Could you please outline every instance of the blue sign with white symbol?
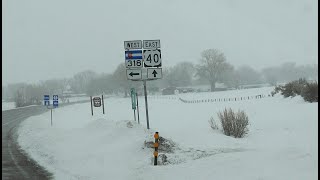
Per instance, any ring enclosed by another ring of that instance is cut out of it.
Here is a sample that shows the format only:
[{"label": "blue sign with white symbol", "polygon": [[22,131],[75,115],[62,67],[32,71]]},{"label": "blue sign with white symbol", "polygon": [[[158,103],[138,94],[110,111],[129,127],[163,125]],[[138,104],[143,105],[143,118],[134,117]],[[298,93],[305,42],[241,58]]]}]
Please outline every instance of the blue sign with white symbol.
[{"label": "blue sign with white symbol", "polygon": [[49,95],[44,95],[44,100],[47,101],[50,99]]},{"label": "blue sign with white symbol", "polygon": [[129,51],[125,51],[125,60],[135,60],[140,59],[141,61],[142,57],[142,50],[131,50]]},{"label": "blue sign with white symbol", "polygon": [[53,95],[53,99],[54,101],[58,101],[58,95]]},{"label": "blue sign with white symbol", "polygon": [[44,105],[47,106],[51,105],[50,104],[50,101],[44,101]]},{"label": "blue sign with white symbol", "polygon": [[54,107],[58,107],[58,101],[53,101],[53,105]]},{"label": "blue sign with white symbol", "polygon": [[49,95],[44,95],[44,104],[45,106],[49,106],[50,104],[50,99]]}]

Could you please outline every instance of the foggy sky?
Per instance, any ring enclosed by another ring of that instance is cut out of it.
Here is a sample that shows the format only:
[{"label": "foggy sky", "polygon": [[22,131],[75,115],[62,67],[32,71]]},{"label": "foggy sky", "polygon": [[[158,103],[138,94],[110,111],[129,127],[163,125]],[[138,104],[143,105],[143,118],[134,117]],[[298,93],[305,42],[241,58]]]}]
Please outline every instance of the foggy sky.
[{"label": "foggy sky", "polygon": [[161,45],[163,66],[172,66],[179,62],[186,61],[197,63],[203,50],[215,47],[225,53],[228,62],[236,66],[247,64],[257,69],[290,61],[298,64],[318,64],[318,0],[199,0],[195,1],[187,0],[39,0],[3,0],[3,4],[2,49],[3,55],[2,66],[3,84],[21,82],[33,83],[43,80],[54,78],[71,77],[76,73],[87,69],[99,72],[112,73],[119,64],[124,62],[124,52],[123,41],[130,40],[139,40],[160,39]]}]

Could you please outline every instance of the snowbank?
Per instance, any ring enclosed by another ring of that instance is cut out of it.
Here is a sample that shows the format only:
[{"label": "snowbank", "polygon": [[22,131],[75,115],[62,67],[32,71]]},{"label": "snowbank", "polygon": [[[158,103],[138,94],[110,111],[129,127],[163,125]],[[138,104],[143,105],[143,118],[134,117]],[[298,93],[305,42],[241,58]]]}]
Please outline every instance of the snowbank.
[{"label": "snowbank", "polygon": [[[145,112],[144,97],[139,98],[140,124],[134,121],[130,98],[109,98],[105,100],[106,115],[102,115],[102,109],[94,109],[95,116],[91,117],[90,103],[82,104],[55,109],[53,115],[53,127],[50,126],[50,114],[47,113],[27,119],[20,125],[18,142],[29,155],[54,174],[55,179],[176,179],[222,179],[227,180],[242,179],[246,180],[271,179],[287,180],[317,179],[318,160],[317,115],[318,117],[317,103],[306,103],[299,97],[285,99],[279,96],[243,101],[196,103],[194,104],[184,103],[175,98],[155,96],[148,99],[150,125],[151,129],[147,131]],[[245,138],[237,139],[223,135],[221,131],[211,129],[208,121],[212,115],[217,120],[217,112],[229,107],[243,110],[248,114],[250,124],[249,133]],[[173,141],[177,144],[176,152],[167,154],[170,165],[152,166],[152,149],[144,148],[144,141],[153,141],[152,134],[158,130],[160,135]],[[266,93],[271,91],[264,88],[233,91],[219,92],[224,97]],[[218,93],[182,94],[183,98],[189,99],[198,98],[209,98],[218,94]]]}]

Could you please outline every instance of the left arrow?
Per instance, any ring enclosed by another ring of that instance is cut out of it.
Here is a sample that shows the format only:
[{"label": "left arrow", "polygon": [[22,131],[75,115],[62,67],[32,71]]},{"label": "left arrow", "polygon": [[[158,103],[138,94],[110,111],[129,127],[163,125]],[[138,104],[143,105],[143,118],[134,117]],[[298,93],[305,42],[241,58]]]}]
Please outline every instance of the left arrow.
[{"label": "left arrow", "polygon": [[131,72],[129,75],[133,77],[135,75],[139,75],[141,73],[135,73]]}]

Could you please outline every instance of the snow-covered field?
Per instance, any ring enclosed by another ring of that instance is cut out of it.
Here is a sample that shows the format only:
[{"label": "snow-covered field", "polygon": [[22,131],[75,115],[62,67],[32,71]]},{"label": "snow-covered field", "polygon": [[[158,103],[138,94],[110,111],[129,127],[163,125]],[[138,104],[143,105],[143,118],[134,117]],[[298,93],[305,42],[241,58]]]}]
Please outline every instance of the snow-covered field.
[{"label": "snow-covered field", "polygon": [[[24,121],[18,131],[19,135],[18,141],[21,146],[29,155],[54,174],[55,179],[135,179],[183,180],[190,179],[205,180],[209,179],[226,180],[288,180],[317,179],[318,175],[318,109],[318,103],[307,103],[300,97],[286,99],[277,95],[273,97],[268,97],[238,101],[218,102],[184,103],[175,96],[150,96],[148,100],[150,125],[150,131],[146,127],[144,97],[139,97],[140,125],[134,121],[130,98],[120,98],[112,97],[105,100],[106,115],[102,115],[102,109],[94,108],[94,116],[91,116],[90,103],[81,104],[54,109],[53,116],[53,127],[50,126],[50,113],[32,117]],[[217,112],[229,107],[235,110],[244,110],[248,115],[250,124],[248,135],[241,139],[226,136],[219,130],[212,130],[208,122],[212,115],[217,120]],[[153,141],[153,133],[158,130],[160,135],[175,142],[176,146],[174,153],[166,153],[170,164],[166,165],[153,166],[153,149],[143,147],[145,141]],[[258,88],[260,89],[241,90],[211,93],[185,94],[179,94],[180,98],[190,100],[224,97],[228,98],[269,94],[273,88]]]},{"label": "snow-covered field", "polygon": [[6,102],[2,101],[2,111],[13,109],[15,108],[15,103],[13,102]]},{"label": "snow-covered field", "polygon": [[[8,102],[2,101],[2,111],[4,111],[12,109],[18,109],[15,106],[15,102]],[[90,98],[91,97],[70,97],[69,100],[70,104],[72,102],[76,102],[84,100],[88,100],[89,102]],[[28,107],[30,106],[25,106],[23,107],[19,107],[22,108]],[[60,101],[59,104],[60,104],[64,103]],[[32,106],[38,106],[36,105],[29,105]],[[50,102],[52,105],[52,100]]]}]

